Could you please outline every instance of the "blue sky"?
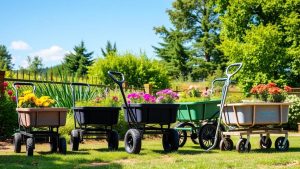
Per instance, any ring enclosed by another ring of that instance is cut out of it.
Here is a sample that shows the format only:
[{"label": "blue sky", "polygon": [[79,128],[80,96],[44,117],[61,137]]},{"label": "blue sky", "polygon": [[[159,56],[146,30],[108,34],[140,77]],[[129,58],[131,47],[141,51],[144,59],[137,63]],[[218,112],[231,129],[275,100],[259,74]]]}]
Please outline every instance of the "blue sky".
[{"label": "blue sky", "polygon": [[20,66],[27,67],[26,57],[38,55],[43,59],[43,65],[49,67],[61,63],[63,57],[65,53],[72,51],[74,46],[79,44],[83,40],[89,52],[94,50],[94,57],[101,56],[101,48],[105,47],[107,41],[116,42],[119,52],[123,53],[127,51],[137,54],[141,51],[146,52],[147,56],[151,58],[155,58],[155,54],[152,47],[157,45],[161,40],[158,35],[156,35],[152,27],[164,25],[168,27],[171,26],[166,10],[171,8],[172,0],[0,0],[0,19],[1,23],[0,30],[0,44],[5,45],[13,57],[13,61],[16,69]]}]

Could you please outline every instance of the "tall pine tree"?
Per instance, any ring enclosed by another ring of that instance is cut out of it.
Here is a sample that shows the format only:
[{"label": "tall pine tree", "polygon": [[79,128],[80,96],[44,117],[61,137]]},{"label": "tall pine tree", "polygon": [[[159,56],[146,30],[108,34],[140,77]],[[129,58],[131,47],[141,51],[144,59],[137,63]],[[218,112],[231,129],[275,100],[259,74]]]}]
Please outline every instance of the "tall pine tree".
[{"label": "tall pine tree", "polygon": [[66,67],[66,68],[70,73],[75,74],[78,76],[85,76],[87,73],[88,68],[87,67],[91,65],[93,63],[92,56],[93,52],[87,52],[87,50],[85,46],[83,41],[81,41],[81,43],[77,46],[74,47],[74,52],[67,54],[66,55],[64,59],[64,64]]}]

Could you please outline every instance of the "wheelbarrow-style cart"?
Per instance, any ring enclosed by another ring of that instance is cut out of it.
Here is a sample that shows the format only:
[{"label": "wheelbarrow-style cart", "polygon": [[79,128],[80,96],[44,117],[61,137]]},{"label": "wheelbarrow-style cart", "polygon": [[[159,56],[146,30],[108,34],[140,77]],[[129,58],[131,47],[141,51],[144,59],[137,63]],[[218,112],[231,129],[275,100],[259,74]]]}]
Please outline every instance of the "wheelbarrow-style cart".
[{"label": "wheelbarrow-style cart", "polygon": [[209,100],[211,101],[188,102],[180,103],[179,109],[177,113],[177,120],[178,122],[175,128],[179,134],[179,147],[183,147],[187,140],[189,136],[194,144],[200,144],[201,148],[206,149],[213,145],[214,138],[217,126],[217,118],[219,114],[219,109],[218,105],[222,101],[218,100]]},{"label": "wheelbarrow-style cart", "polygon": [[73,105],[72,109],[74,114],[74,119],[75,129],[71,133],[71,138],[70,142],[72,151],[78,151],[80,142],[84,139],[106,139],[108,143],[108,150],[117,150],[119,145],[119,136],[117,132],[112,127],[118,123],[120,107],[76,107],[75,103],[76,101],[75,86],[82,87],[86,87],[86,92],[90,92],[90,85],[83,83],[71,83],[72,97]]},{"label": "wheelbarrow-style cart", "polygon": [[142,143],[142,139],[144,134],[163,134],[162,140],[163,148],[165,152],[176,151],[178,150],[179,139],[178,132],[174,129],[170,128],[171,123],[176,122],[176,116],[179,104],[128,104],[123,90],[122,85],[125,79],[123,74],[119,72],[108,71],[109,76],[117,83],[120,88],[124,102],[123,108],[125,113],[125,120],[129,125],[129,130],[126,132],[124,140],[125,144],[125,149],[128,153],[132,153],[136,154],[140,153]]},{"label": "wheelbarrow-style cart", "polygon": [[[59,131],[59,127],[65,125],[66,121],[66,116],[68,109],[66,108],[57,108],[16,108],[18,115],[19,131],[14,134],[13,145],[14,143],[14,152],[19,153],[21,152],[21,146],[22,142],[26,142],[26,150],[27,156],[32,156],[35,148],[35,138],[43,138],[48,137],[50,144],[51,152],[57,152],[57,148],[61,154],[66,154],[66,139],[60,136]],[[18,105],[18,88],[15,86],[32,86],[34,94],[35,90],[35,86],[31,83],[19,82],[13,83],[16,95],[16,101]]]},{"label": "wheelbarrow-style cart", "polygon": [[[278,137],[275,142],[275,149],[278,151],[287,151],[289,148],[288,131],[284,130],[281,128],[276,127],[288,122],[288,115],[289,107],[290,103],[262,103],[260,102],[256,103],[251,102],[247,103],[236,103],[228,104],[224,105],[224,108],[222,114],[223,123],[229,126],[237,127],[226,132],[222,132],[222,140],[220,144],[220,150],[233,150],[233,143],[229,136],[233,135],[240,136],[240,140],[238,142],[235,149],[239,152],[249,152],[251,149],[250,139],[250,135],[256,134],[260,135],[260,140],[259,144],[261,149],[269,149],[272,145],[272,141],[269,134],[283,134],[285,137]],[[248,138],[243,138],[244,135]]]}]

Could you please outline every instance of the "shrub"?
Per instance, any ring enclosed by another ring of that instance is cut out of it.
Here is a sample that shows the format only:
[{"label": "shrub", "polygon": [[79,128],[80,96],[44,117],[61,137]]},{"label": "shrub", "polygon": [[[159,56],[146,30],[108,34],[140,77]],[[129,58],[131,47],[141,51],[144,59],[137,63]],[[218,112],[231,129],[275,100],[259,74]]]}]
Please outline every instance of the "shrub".
[{"label": "shrub", "polygon": [[138,88],[142,88],[144,84],[152,84],[154,89],[158,89],[167,88],[170,86],[169,79],[167,72],[163,65],[158,61],[148,59],[145,55],[136,56],[129,53],[122,55],[111,54],[104,58],[98,58],[93,65],[89,67],[89,77],[99,77],[101,82],[102,82],[106,85],[116,85],[108,75],[107,72],[110,70],[117,71],[123,73],[128,84],[132,85]]},{"label": "shrub", "polygon": [[291,102],[293,104],[289,106],[289,110],[288,125],[289,129],[297,130],[297,123],[299,123],[300,121],[300,98],[298,96],[294,95],[291,95],[287,96],[286,100],[287,102]]},{"label": "shrub", "polygon": [[6,138],[11,136],[14,132],[18,125],[18,116],[16,112],[16,103],[11,100],[10,98],[6,97],[1,97],[0,100],[0,138]]}]

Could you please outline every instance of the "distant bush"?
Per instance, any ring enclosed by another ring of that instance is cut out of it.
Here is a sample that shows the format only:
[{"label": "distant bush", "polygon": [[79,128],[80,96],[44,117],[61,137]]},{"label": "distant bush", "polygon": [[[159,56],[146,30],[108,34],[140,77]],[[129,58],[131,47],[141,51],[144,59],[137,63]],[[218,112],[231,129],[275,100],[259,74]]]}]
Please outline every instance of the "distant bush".
[{"label": "distant bush", "polygon": [[152,60],[148,59],[145,55],[136,56],[132,54],[128,53],[123,55],[111,54],[104,58],[100,58],[91,66],[90,66],[88,71],[90,78],[95,76],[99,77],[101,82],[102,82],[106,85],[113,85],[115,84],[112,80],[107,73],[109,70],[116,71],[123,73],[128,84],[138,88],[143,88],[143,85],[148,83],[153,85],[153,88],[159,89],[168,88],[170,85],[169,78],[167,74],[167,70],[165,69],[163,64],[156,60]]}]

